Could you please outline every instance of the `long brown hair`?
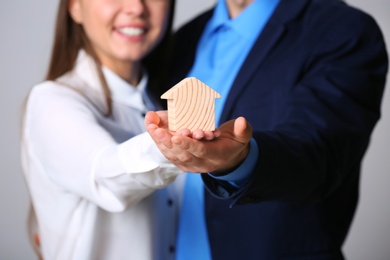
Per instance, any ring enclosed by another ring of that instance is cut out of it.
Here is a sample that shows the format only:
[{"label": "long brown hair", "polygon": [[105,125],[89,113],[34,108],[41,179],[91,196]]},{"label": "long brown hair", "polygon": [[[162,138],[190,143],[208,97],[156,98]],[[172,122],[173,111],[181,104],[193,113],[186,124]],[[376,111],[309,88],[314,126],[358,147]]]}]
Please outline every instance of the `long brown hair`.
[{"label": "long brown hair", "polygon": [[[70,0],[61,0],[58,8],[53,47],[48,70],[46,76],[46,80],[54,80],[61,76],[65,73],[73,69],[76,61],[79,50],[83,49],[94,59],[105,97],[107,108],[106,115],[110,115],[112,110],[111,105],[111,94],[101,68],[101,64],[82,26],[74,22],[68,10]],[[170,39],[173,21],[175,4],[175,0],[171,0],[169,19],[166,30],[159,45],[144,58],[143,63],[150,76],[149,81],[149,88],[155,88],[165,75],[164,70],[165,66],[160,66],[167,61],[170,43]]]},{"label": "long brown hair", "polygon": [[[56,80],[57,78],[70,71],[74,68],[79,51],[83,49],[92,57],[95,62],[100,82],[103,89],[107,106],[106,116],[110,116],[112,111],[111,98],[111,94],[109,88],[102,72],[101,63],[92,47],[90,42],[86,35],[82,26],[74,22],[68,10],[70,0],[60,0],[58,9],[54,35],[54,40],[48,69],[45,80]],[[160,43],[144,58],[142,62],[149,74],[149,79],[148,88],[157,88],[165,75],[165,69],[167,66],[162,65],[169,59],[170,40],[171,36],[175,5],[175,0],[171,0],[170,13],[167,28]],[[40,248],[39,229],[38,231],[37,221],[33,205],[30,202],[30,208],[28,216],[28,234],[33,248],[39,259],[42,259]]]}]

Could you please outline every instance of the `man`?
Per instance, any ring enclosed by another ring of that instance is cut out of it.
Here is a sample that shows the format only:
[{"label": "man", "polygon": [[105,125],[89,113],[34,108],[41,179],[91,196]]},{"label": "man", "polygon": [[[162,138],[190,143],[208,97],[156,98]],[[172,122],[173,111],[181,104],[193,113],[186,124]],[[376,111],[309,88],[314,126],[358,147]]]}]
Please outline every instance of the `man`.
[{"label": "man", "polygon": [[[222,100],[216,100],[216,117],[221,125],[214,141],[200,140],[198,136],[182,131],[175,134],[164,129],[164,114],[149,113],[146,118],[148,131],[166,157],[183,170],[200,173],[207,191],[200,194],[200,203],[191,204],[192,213],[184,221],[198,213],[206,225],[199,239],[196,230],[186,230],[191,224],[179,224],[178,258],[187,255],[187,259],[196,254],[190,250],[204,250],[205,259],[344,259],[341,250],[357,205],[361,161],[367,148],[372,131],[380,116],[380,107],[388,65],[387,55],[382,35],[375,21],[368,15],[337,0],[219,0],[215,8],[201,15],[179,30],[175,36],[172,66],[174,76],[167,86],[171,87],[186,76],[195,76],[221,94]],[[187,174],[193,183],[195,178],[200,175]],[[183,207],[189,206],[184,193]],[[202,186],[198,184],[197,189],[203,191]]]}]

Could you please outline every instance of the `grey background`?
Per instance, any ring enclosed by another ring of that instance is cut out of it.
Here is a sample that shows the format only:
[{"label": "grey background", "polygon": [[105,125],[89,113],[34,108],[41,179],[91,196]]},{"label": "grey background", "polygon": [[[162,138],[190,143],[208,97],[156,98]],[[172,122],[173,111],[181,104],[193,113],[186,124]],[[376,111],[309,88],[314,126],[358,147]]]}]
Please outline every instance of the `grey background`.
[{"label": "grey background", "polygon": [[[16,260],[25,259],[35,259],[26,236],[26,216],[28,205],[28,195],[21,171],[19,153],[19,122],[22,102],[31,86],[39,82],[43,79],[47,66],[52,40],[52,35],[55,16],[58,1],[48,0],[35,1],[27,0],[0,0],[0,77],[1,81],[0,108],[1,129],[0,142],[0,203],[1,207],[0,220],[0,259]],[[383,115],[374,132],[369,149],[364,159],[361,186],[361,196],[358,210],[344,248],[347,259],[360,260],[385,260],[390,259],[390,157],[390,84],[387,83],[382,109]],[[390,2],[386,0],[349,0],[347,2],[366,11],[375,17],[386,37],[386,42],[390,43]],[[216,0],[178,0],[175,28],[201,11],[213,5]]]}]

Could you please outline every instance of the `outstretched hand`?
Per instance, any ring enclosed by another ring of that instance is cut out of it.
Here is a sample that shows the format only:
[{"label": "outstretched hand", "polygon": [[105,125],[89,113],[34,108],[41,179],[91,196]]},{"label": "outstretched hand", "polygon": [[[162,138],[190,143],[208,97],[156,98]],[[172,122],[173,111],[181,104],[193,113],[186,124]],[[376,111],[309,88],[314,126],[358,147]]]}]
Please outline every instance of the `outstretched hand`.
[{"label": "outstretched hand", "polygon": [[249,143],[252,136],[252,126],[242,117],[226,122],[218,129],[212,132],[206,131],[196,130],[192,132],[188,129],[184,129],[174,132],[168,130],[167,111],[159,111],[157,112],[147,112],[145,119],[146,129],[164,156],[168,159],[183,171],[201,173],[212,172],[215,174],[221,174],[229,172],[241,164],[247,155],[249,150]]}]

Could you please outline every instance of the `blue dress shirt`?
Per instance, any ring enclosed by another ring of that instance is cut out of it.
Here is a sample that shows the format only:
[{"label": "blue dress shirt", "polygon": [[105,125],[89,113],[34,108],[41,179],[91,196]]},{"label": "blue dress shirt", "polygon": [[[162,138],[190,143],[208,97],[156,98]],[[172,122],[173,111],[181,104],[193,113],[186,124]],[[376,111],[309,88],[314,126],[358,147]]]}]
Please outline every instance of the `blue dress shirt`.
[{"label": "blue dress shirt", "polygon": [[[198,45],[194,64],[188,76],[197,78],[221,94],[221,98],[215,100],[215,106],[216,118],[219,125],[224,122],[219,122],[224,105],[234,80],[254,43],[278,4],[280,0],[256,0],[235,18],[230,19],[225,0],[219,0],[212,17],[206,26]],[[177,260],[183,260],[200,259],[204,260],[211,259],[204,214],[204,202],[203,185],[200,175],[188,173],[187,177],[178,232],[177,251]],[[255,141],[251,139],[249,155],[236,171],[220,177],[212,177],[227,181],[236,186],[244,185],[249,178],[250,174],[258,158],[258,148]]]}]

